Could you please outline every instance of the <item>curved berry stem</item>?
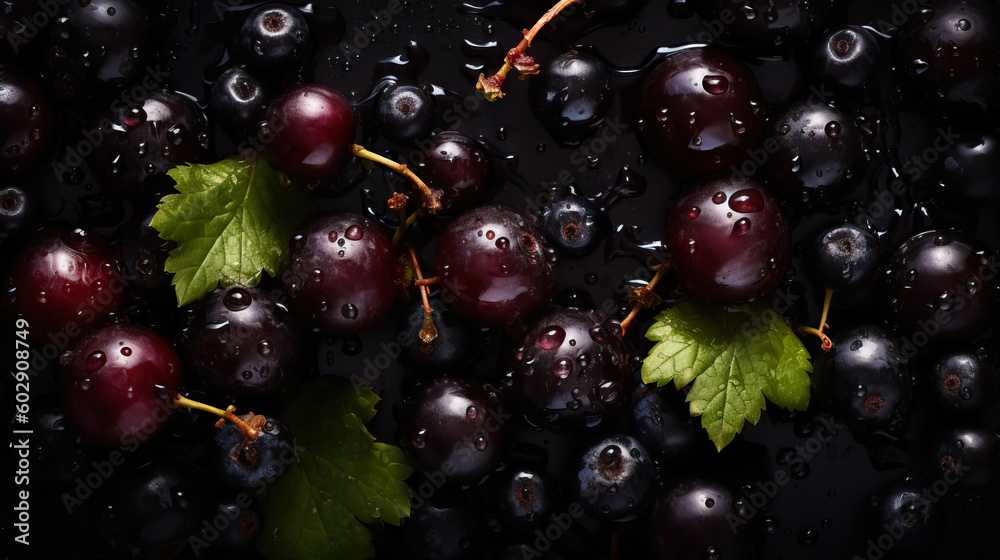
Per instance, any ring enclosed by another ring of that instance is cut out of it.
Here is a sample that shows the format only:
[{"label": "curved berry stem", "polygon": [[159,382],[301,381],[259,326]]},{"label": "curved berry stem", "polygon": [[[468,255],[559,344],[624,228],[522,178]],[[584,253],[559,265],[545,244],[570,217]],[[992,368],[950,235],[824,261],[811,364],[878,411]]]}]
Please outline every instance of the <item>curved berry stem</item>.
[{"label": "curved berry stem", "polygon": [[179,407],[200,410],[214,414],[224,419],[234,423],[238,427],[245,437],[252,441],[257,435],[257,431],[233,413],[235,407],[231,406],[224,410],[196,401],[187,398],[179,394],[175,396],[174,405]]},{"label": "curved berry stem", "polygon": [[532,41],[542,28],[558,15],[561,11],[580,0],[560,0],[545,13],[534,25],[531,29],[523,31],[524,37],[520,43],[509,51],[500,70],[495,74],[487,78],[481,73],[477,85],[477,90],[489,101],[494,101],[505,96],[501,89],[504,81],[509,71],[514,69],[523,75],[534,74],[539,71],[539,66],[530,55],[524,53]]},{"label": "curved berry stem", "polygon": [[351,149],[353,155],[382,165],[404,175],[417,186],[420,191],[423,198],[423,206],[429,212],[433,214],[438,212],[441,208],[441,200],[442,192],[429,187],[415,174],[405,165],[394,161],[368,150],[362,146],[357,144],[352,144]]},{"label": "curved berry stem", "polygon": [[638,315],[639,311],[648,306],[645,302],[645,296],[651,294],[655,287],[665,274],[671,267],[670,261],[656,267],[656,272],[650,282],[637,293],[637,300],[629,314],[626,318],[621,321],[620,326],[624,332],[632,321]]},{"label": "curved berry stem", "polygon": [[825,294],[823,307],[819,327],[815,328],[802,326],[798,328],[799,332],[811,334],[818,336],[821,341],[821,348],[825,353],[834,347],[832,340],[822,331],[829,328],[827,321],[828,316],[834,291],[833,289],[827,288]]},{"label": "curved berry stem", "polygon": [[429,302],[429,289],[426,283],[416,284],[424,280],[422,272],[416,252],[411,245],[408,250],[417,278],[415,285],[417,285],[420,292],[423,304],[423,326],[419,332],[419,336],[422,342],[429,343],[438,337],[438,333],[432,317],[433,309]]}]

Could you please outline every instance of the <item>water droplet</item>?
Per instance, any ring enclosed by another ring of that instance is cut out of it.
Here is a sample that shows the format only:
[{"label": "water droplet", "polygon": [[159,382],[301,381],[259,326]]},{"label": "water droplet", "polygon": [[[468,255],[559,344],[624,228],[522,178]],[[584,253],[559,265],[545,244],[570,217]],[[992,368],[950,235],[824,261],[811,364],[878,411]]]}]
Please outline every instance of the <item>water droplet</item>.
[{"label": "water droplet", "polygon": [[358,309],[355,305],[351,303],[347,303],[342,306],[341,310],[343,317],[350,320],[355,320],[358,316]]},{"label": "water droplet", "polygon": [[705,506],[708,508],[713,508],[715,504],[715,500],[712,498],[707,498],[705,501]]},{"label": "water droplet", "polygon": [[411,442],[412,446],[417,449],[422,449],[425,445],[425,441],[426,429],[419,429],[413,436]]},{"label": "water droplet", "polygon": [[262,357],[266,357],[270,355],[273,351],[273,344],[268,340],[264,339],[259,342],[257,346],[257,350],[258,354]]},{"label": "water droplet", "polygon": [[724,203],[727,199],[727,195],[723,192],[719,191],[714,194],[712,199],[714,204],[720,204]]},{"label": "water droplet", "polygon": [[483,432],[479,432],[481,433],[474,439],[474,446],[477,450],[481,452],[486,450],[488,446],[488,440]]},{"label": "water droplet", "polygon": [[336,230],[331,230],[328,235],[328,240],[332,243],[336,242],[338,238],[338,234]]},{"label": "water droplet", "polygon": [[541,347],[546,350],[552,350],[560,346],[564,341],[566,334],[565,330],[558,326],[553,326],[548,329],[539,336],[538,342]]},{"label": "water droplet", "polygon": [[861,339],[853,341],[850,345],[850,350],[852,351],[856,351],[863,347],[863,343]]},{"label": "water droplet", "polygon": [[708,75],[703,78],[702,85],[707,92],[713,95],[719,95],[725,93],[729,90],[729,81],[725,76],[719,75]]},{"label": "water droplet", "polygon": [[700,214],[700,208],[696,206],[689,208],[688,215],[688,217],[693,220],[697,218]]},{"label": "water droplet", "polygon": [[132,353],[132,349],[129,347],[125,346],[120,349],[120,353],[124,356],[129,357]]},{"label": "water droplet", "polygon": [[573,368],[573,364],[572,360],[566,357],[560,357],[553,362],[552,369],[553,375],[561,379],[568,378]]},{"label": "water droplet", "polygon": [[856,396],[861,397],[865,396],[867,393],[867,389],[865,385],[863,385],[859,384],[856,388],[855,392]]},{"label": "water droplet", "polygon": [[829,121],[825,127],[825,132],[828,137],[834,139],[838,137],[841,133],[842,127],[839,122],[835,121]]},{"label": "water droplet", "polygon": [[505,250],[509,248],[510,244],[509,240],[505,237],[501,237],[496,240],[496,247],[502,250]]},{"label": "water droplet", "polygon": [[244,380],[249,380],[252,378],[253,374],[251,371],[247,370],[244,370],[241,375]]},{"label": "water droplet", "polygon": [[729,206],[733,211],[743,213],[754,213],[762,211],[764,207],[764,200],[760,191],[755,188],[750,189],[742,189],[733,194],[729,201]]},{"label": "water droplet", "polygon": [[126,126],[133,127],[139,126],[145,122],[147,118],[147,115],[144,109],[138,105],[132,105],[127,108],[123,116],[123,122]]},{"label": "water droplet", "polygon": [[962,31],[968,31],[972,28],[971,22],[967,19],[963,18],[956,21],[956,29]]},{"label": "water droplet", "polygon": [[89,389],[90,388],[92,383],[90,379],[89,378],[83,380],[80,385],[81,389],[85,391]]},{"label": "water droplet", "polygon": [[351,225],[346,229],[345,235],[349,240],[356,241],[362,239],[363,235],[363,231],[361,227],[356,225]]},{"label": "water droplet", "polygon": [[252,297],[248,291],[242,288],[233,288],[227,292],[223,299],[224,306],[230,311],[235,312],[243,310],[249,307],[252,302]]},{"label": "water droplet", "polygon": [[476,406],[475,405],[471,405],[466,409],[466,414],[467,418],[471,419],[475,419],[478,415],[478,410]]},{"label": "water droplet", "polygon": [[734,225],[732,231],[732,236],[742,236],[747,234],[750,230],[752,224],[748,218],[740,218]]}]

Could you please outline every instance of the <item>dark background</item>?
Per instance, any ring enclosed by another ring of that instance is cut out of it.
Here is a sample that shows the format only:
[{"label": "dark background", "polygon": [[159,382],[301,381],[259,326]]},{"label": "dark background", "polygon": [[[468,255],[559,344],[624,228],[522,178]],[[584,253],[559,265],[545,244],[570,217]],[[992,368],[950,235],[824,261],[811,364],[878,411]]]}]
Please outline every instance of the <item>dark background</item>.
[{"label": "dark background", "polygon": [[[644,65],[658,48],[690,43],[706,30],[698,16],[680,20],[668,16],[665,2],[653,0],[627,22],[584,31],[596,23],[577,13],[534,44],[530,52],[543,63],[574,45],[591,45],[618,71],[614,81],[618,93],[609,118],[628,124],[629,130],[608,145],[595,161],[586,162],[574,148],[561,148],[537,122],[528,105],[527,81],[508,79],[505,99],[490,105],[475,93],[474,82],[485,62],[487,74],[497,69],[505,51],[517,43],[528,16],[538,16],[545,2],[516,2],[492,13],[508,20],[464,14],[457,2],[409,2],[386,23],[372,23],[389,4],[378,0],[363,2],[316,2],[307,7],[316,44],[304,78],[332,87],[358,106],[363,118],[377,77],[387,75],[436,87],[443,126],[480,138],[493,147],[498,158],[510,154],[506,184],[493,199],[522,211],[544,184],[570,175],[579,192],[592,196],[612,186],[625,164],[649,182],[645,195],[617,203],[609,212],[613,225],[630,228],[642,243],[661,240],[666,209],[680,186],[644,152],[633,131],[636,88]],[[765,514],[779,526],[776,532],[763,538],[765,559],[845,559],[859,553],[871,496],[887,485],[908,476],[925,477],[929,440],[954,421],[931,407],[918,386],[918,402],[907,437],[895,441],[883,436],[860,443],[845,427],[808,462],[808,472],[778,490]],[[171,0],[162,3],[161,60],[172,68],[168,86],[196,97],[204,107],[211,83],[220,72],[225,46],[252,5]],[[817,401],[807,414],[791,415],[772,409],[721,453],[703,450],[679,464],[661,465],[665,475],[696,470],[716,470],[746,484],[773,479],[775,472],[792,470],[778,463],[779,450],[807,443],[808,425],[824,412]],[[945,500],[948,525],[939,558],[996,557],[986,544],[995,540],[1000,494],[994,489],[986,494],[950,494]],[[32,486],[32,536],[34,557],[98,556],[86,509],[67,517],[58,500],[37,484]],[[622,282],[648,274],[639,258],[607,259],[600,248],[587,258],[564,260],[557,269],[559,287],[585,290],[598,308],[623,309]],[[356,339],[346,341],[314,335],[315,367],[306,376],[319,373],[349,376],[382,351],[378,344],[395,339],[401,305],[384,322]],[[322,185],[315,195],[322,207],[383,214],[388,191],[387,174],[352,164],[344,175],[355,185]],[[69,185],[44,165],[29,180],[51,224],[80,222],[80,200],[99,191],[84,168],[85,180]],[[748,58],[743,49],[728,49],[755,70],[769,104],[809,90],[797,52],[773,59]],[[543,460],[554,475],[564,473],[582,436],[578,431],[538,432],[518,425],[518,454]],[[902,117],[897,135],[902,159],[931,145],[939,119],[950,117],[905,104],[891,107]],[[396,423],[390,411],[408,382],[406,367],[395,360],[373,384],[385,400],[370,429],[381,441],[395,441]],[[576,557],[608,558],[611,528],[585,517],[559,544]],[[993,250],[998,248],[995,211],[944,208],[938,222],[959,226]],[[189,445],[209,421],[195,425],[191,415],[181,415],[156,449],[128,459],[172,453],[197,465],[200,453]],[[792,213],[797,243],[808,239],[819,229],[848,217],[849,203],[838,208]],[[852,1],[834,23],[874,24],[891,20],[893,4],[883,0]],[[802,274],[791,273],[790,286],[798,298],[792,318],[812,325],[818,321],[817,302],[822,296]],[[482,359],[471,374],[488,381],[500,370],[501,332],[482,332]],[[878,224],[887,244],[896,244],[921,228],[901,201],[900,214]],[[623,559],[640,556],[644,527],[640,522],[620,526]],[[397,529],[387,528],[377,536],[380,558],[407,558]],[[885,183],[886,171],[877,162],[851,199],[865,203]],[[33,405],[54,401],[53,367],[40,371],[32,384]],[[117,220],[96,229],[112,237],[134,209],[126,201]],[[234,142],[215,129],[214,148],[220,158],[233,151]],[[640,353],[647,349],[639,338],[652,316],[645,312],[631,330]],[[367,146],[405,158],[407,151],[378,138]],[[994,404],[981,420],[992,429],[1000,428],[1000,404]],[[4,268],[19,244],[16,238],[0,242]],[[833,311],[833,328],[864,319],[861,315],[846,316]],[[432,244],[423,249],[425,271],[433,271]],[[931,360],[923,355],[915,361],[918,377]],[[12,384],[4,383],[2,398],[10,404]],[[11,495],[5,494],[5,515],[9,513]],[[355,46],[345,57],[343,45]],[[80,116],[67,109],[69,121]],[[465,107],[445,115],[449,107]]]}]

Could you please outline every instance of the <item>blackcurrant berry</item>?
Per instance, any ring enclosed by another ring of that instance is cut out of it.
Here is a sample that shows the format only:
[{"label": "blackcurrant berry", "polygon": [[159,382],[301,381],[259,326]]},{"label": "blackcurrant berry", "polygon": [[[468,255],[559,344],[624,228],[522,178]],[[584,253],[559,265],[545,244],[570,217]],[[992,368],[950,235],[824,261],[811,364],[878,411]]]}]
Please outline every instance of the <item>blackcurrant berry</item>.
[{"label": "blackcurrant berry", "polygon": [[715,557],[733,560],[749,560],[757,557],[757,546],[753,523],[730,524],[738,497],[728,484],[716,478],[696,475],[690,475],[662,487],[654,498],[649,519],[648,537],[655,556],[659,560],[691,560],[709,557]]},{"label": "blackcurrant berry", "polygon": [[716,303],[738,303],[770,293],[784,277],[790,263],[791,243],[789,230],[778,203],[765,188],[753,181],[744,179],[719,179],[700,184],[681,196],[667,217],[666,244],[672,255],[673,266],[686,289],[697,296]]},{"label": "blackcurrant berry", "polygon": [[589,253],[604,239],[610,227],[610,223],[605,212],[595,206],[593,202],[573,192],[554,195],[543,208],[541,229],[547,240],[563,254],[580,256]]},{"label": "blackcurrant berry", "polygon": [[851,116],[810,96],[806,101],[793,102],[777,112],[771,117],[765,136],[774,140],[774,149],[761,168],[768,186],[790,200],[834,203],[854,189],[864,175],[867,164],[862,134]]},{"label": "blackcurrant berry", "polygon": [[475,209],[452,221],[442,235],[437,248],[437,268],[444,290],[444,299],[466,318],[485,325],[505,325],[528,315],[537,309],[548,299],[554,283],[553,265],[557,260],[555,251],[542,243],[540,236],[530,229],[523,218],[511,210],[497,206]]},{"label": "blackcurrant berry", "polygon": [[599,519],[614,521],[627,521],[635,518],[644,508],[652,494],[656,473],[652,458],[639,442],[630,436],[623,434],[617,434],[599,440],[585,450],[578,464],[576,475],[572,480],[572,492],[585,510]]},{"label": "blackcurrant berry", "polygon": [[689,176],[703,176],[726,170],[746,157],[746,152],[755,146],[765,124],[765,118],[762,94],[753,73],[736,60],[713,49],[697,48],[674,53],[652,71],[642,85],[639,107],[639,131],[652,153],[662,161],[670,171]]},{"label": "blackcurrant berry", "polygon": [[233,422],[227,422],[215,432],[210,453],[213,469],[219,479],[232,488],[238,490],[259,490],[280,479],[295,460],[296,451],[293,434],[283,423],[272,417],[267,417],[250,413],[240,418],[258,432],[255,438],[248,438]]},{"label": "blackcurrant berry", "polygon": [[1000,474],[1000,436],[992,430],[979,426],[958,427],[940,435],[935,441],[932,454],[930,467],[935,476],[942,479],[950,485],[965,488],[973,488],[984,487],[994,482]]},{"label": "blackcurrant berry", "polygon": [[55,132],[55,111],[45,93],[27,76],[12,67],[0,66],[0,122],[4,123],[0,136],[0,174],[7,175],[22,174],[32,168],[46,153],[54,140]]},{"label": "blackcurrant berry", "polygon": [[211,89],[211,105],[215,116],[233,135],[243,137],[264,119],[271,99],[269,93],[263,84],[244,68],[235,67],[225,71]]},{"label": "blackcurrant berry", "polygon": [[403,317],[401,329],[408,333],[411,342],[406,348],[406,355],[412,365],[422,372],[438,375],[443,371],[453,371],[467,363],[474,342],[472,334],[474,327],[439,298],[431,298],[430,303],[433,310],[432,319],[438,336],[428,343],[423,342],[419,335],[424,325],[424,309],[421,301],[416,301],[410,305]]},{"label": "blackcurrant berry", "polygon": [[233,287],[227,290],[217,290],[208,295],[201,304],[196,318],[185,334],[182,349],[192,372],[206,380],[215,389],[240,395],[271,395],[278,391],[295,369],[300,357],[300,333],[297,324],[283,304],[275,301],[266,291],[258,288]]},{"label": "blackcurrant berry", "polygon": [[556,483],[544,471],[527,468],[509,469],[502,473],[495,489],[495,495],[498,511],[506,522],[516,526],[532,525],[546,520],[554,505],[557,492]]},{"label": "blackcurrant berry", "polygon": [[996,396],[999,384],[997,370],[983,354],[966,350],[957,350],[946,353],[935,362],[931,371],[931,383],[932,393],[945,408],[954,412],[965,413],[977,412],[992,403]]},{"label": "blackcurrant berry", "polygon": [[570,146],[577,145],[596,130],[602,123],[614,100],[614,90],[611,85],[610,73],[605,64],[597,56],[572,50],[555,58],[541,70],[539,74],[531,78],[530,89],[530,106],[550,134],[561,144]]},{"label": "blackcurrant berry", "polygon": [[818,234],[807,257],[815,274],[824,287],[836,290],[857,290],[873,280],[878,268],[880,257],[877,239],[872,233],[853,223],[845,223],[827,229]]},{"label": "blackcurrant berry", "polygon": [[67,349],[83,335],[97,328],[101,319],[121,306],[123,287],[113,249],[101,235],[82,228],[70,229],[51,229],[40,233],[26,244],[12,263],[7,284],[7,303],[13,313],[20,314],[29,322],[31,335],[41,342],[58,341],[63,349]]},{"label": "blackcurrant berry", "polygon": [[625,406],[630,376],[629,354],[625,342],[592,311],[572,310],[553,311],[539,319],[523,338],[514,353],[512,385],[513,392],[527,406],[529,417],[534,421],[561,423],[583,421],[594,424]]},{"label": "blackcurrant berry", "polygon": [[287,69],[297,64],[303,57],[310,41],[310,29],[304,16],[297,8],[277,3],[269,3],[256,8],[248,17],[240,30],[239,43],[243,52],[253,64],[266,69]]},{"label": "blackcurrant berry", "polygon": [[462,482],[475,482],[496,469],[505,451],[506,436],[498,403],[481,387],[469,381],[455,378],[440,378],[430,383],[404,404],[401,421],[402,445],[421,468],[431,472],[441,472],[450,479]]},{"label": "blackcurrant berry", "polygon": [[861,26],[849,25],[830,30],[819,41],[813,59],[813,69],[818,79],[824,83],[845,92],[859,92],[866,86],[877,67],[880,49],[877,39],[867,30]]},{"label": "blackcurrant berry", "polygon": [[434,136],[424,153],[424,157],[415,167],[415,171],[427,184],[430,188],[442,191],[441,204],[446,214],[456,214],[477,206],[491,193],[494,179],[492,158],[483,146],[472,139],[457,132],[445,131]]},{"label": "blackcurrant berry", "polygon": [[78,431],[93,442],[110,447],[134,448],[153,437],[164,428],[173,408],[173,401],[182,380],[181,362],[171,345],[152,330],[127,324],[109,326],[92,333],[79,342],[69,355],[61,358],[64,364],[61,380],[64,406]]},{"label": "blackcurrant berry", "polygon": [[375,107],[374,118],[380,132],[390,139],[399,142],[411,142],[429,135],[434,127],[436,115],[434,98],[421,88],[414,86],[393,84],[381,92]]},{"label": "blackcurrant berry", "polygon": [[886,268],[881,289],[881,298],[890,318],[920,345],[943,343],[971,338],[990,326],[996,318],[998,289],[995,271],[985,251],[955,233],[939,230],[932,230],[915,235],[898,248]]},{"label": "blackcurrant berry", "polygon": [[337,335],[355,334],[375,324],[385,316],[394,301],[398,275],[396,262],[390,241],[376,224],[364,217],[348,213],[336,213],[315,218],[303,225],[291,238],[282,266],[280,277],[289,297],[289,305],[293,312],[315,326]]},{"label": "blackcurrant berry", "polygon": [[265,156],[277,168],[293,179],[310,186],[321,180],[330,178],[339,172],[351,155],[351,148],[355,135],[355,116],[349,103],[338,93],[324,86],[315,84],[301,84],[292,87],[272,101],[266,115],[266,123],[259,132],[267,141]]},{"label": "blackcurrant berry", "polygon": [[689,414],[688,406],[682,393],[670,387],[649,387],[645,392],[635,399],[630,413],[630,432],[658,461],[668,461],[685,454],[693,449],[701,436],[699,423]]},{"label": "blackcurrant berry", "polygon": [[898,337],[878,326],[871,325],[858,327],[833,333],[834,347],[817,358],[815,382],[817,393],[828,401],[834,412],[857,429],[899,431],[912,405],[911,376],[909,360],[904,354],[903,343]]}]

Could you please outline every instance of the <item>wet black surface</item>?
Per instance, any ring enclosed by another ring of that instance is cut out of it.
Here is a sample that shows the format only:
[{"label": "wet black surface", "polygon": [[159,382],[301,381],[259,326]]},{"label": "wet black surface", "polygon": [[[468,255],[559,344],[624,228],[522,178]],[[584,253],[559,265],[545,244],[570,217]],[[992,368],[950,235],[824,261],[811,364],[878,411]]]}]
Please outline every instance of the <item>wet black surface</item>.
[{"label": "wet black surface", "polygon": [[[391,79],[432,88],[439,110],[438,127],[462,132],[484,142],[502,165],[493,202],[531,211],[549,186],[574,184],[576,192],[593,198],[619,183],[623,167],[647,182],[642,195],[621,198],[607,210],[613,230],[609,254],[601,247],[583,258],[565,258],[556,270],[558,288],[585,291],[596,308],[621,319],[627,311],[623,282],[652,276],[643,262],[662,237],[665,213],[681,185],[643,149],[634,131],[637,86],[645,70],[672,48],[718,38],[700,18],[671,18],[663,1],[648,2],[637,15],[605,26],[578,11],[534,43],[531,53],[543,64],[573,46],[597,53],[611,66],[616,97],[604,126],[578,147],[560,147],[530,111],[528,81],[508,79],[504,99],[491,105],[474,91],[474,77],[496,70],[506,49],[514,46],[544,4],[520,0],[487,8],[488,18],[450,2],[408,1],[397,14],[388,11],[396,2],[316,2],[305,7],[317,45],[302,77],[335,88],[358,107],[361,136],[369,148],[405,161],[421,155],[419,145],[398,145],[376,135],[369,100],[378,83]],[[917,357],[917,402],[908,431],[899,439],[877,434],[859,440],[838,422],[833,438],[822,437],[831,418],[816,400],[808,413],[790,415],[771,406],[756,426],[747,425],[735,442],[719,454],[706,444],[685,459],[661,466],[663,477],[699,470],[718,473],[769,494],[766,509],[754,515],[762,526],[763,558],[821,560],[866,557],[867,521],[872,496],[892,483],[910,476],[929,486],[929,441],[957,421],[933,408],[923,385],[931,359]],[[837,208],[789,209],[796,245],[795,266],[777,292],[792,295],[791,319],[812,325],[818,321],[822,292],[800,271],[800,246],[824,228],[867,208],[887,250],[932,224],[958,227],[994,251],[999,247],[993,208],[950,206],[929,195],[927,185],[918,181],[912,192],[885,207],[875,196],[886,189],[892,163],[898,167],[931,146],[939,127],[967,128],[971,120],[875,93],[866,104],[838,101],[838,107],[859,117],[859,126],[869,131],[871,163],[856,192]],[[216,13],[226,3],[167,1],[161,11],[160,63],[171,68],[167,84],[206,105],[211,82],[228,66],[225,46],[252,5],[237,5]],[[370,381],[384,401],[370,428],[381,441],[393,441],[397,424],[390,411],[415,376],[397,356],[400,318],[406,306],[399,303],[382,324],[347,340],[314,335],[315,369],[305,374],[363,375],[368,365],[377,363]],[[102,204],[99,189],[84,166],[71,183],[44,166],[27,180],[46,224],[86,222],[113,237],[131,213],[148,213],[153,196]],[[973,493],[948,489],[943,499],[947,527],[939,551],[929,552],[929,558],[988,558],[1000,512],[1000,489]],[[334,185],[322,184],[313,195],[320,208],[370,213],[392,225],[383,202],[399,180],[352,162]],[[583,516],[554,546],[566,556],[611,559],[611,532],[618,533],[619,558],[646,558],[644,520],[613,526]],[[746,49],[722,47],[754,69],[769,105],[810,91],[800,47],[772,59],[749,58]],[[583,443],[583,430],[537,431],[514,419],[515,457],[540,458],[552,474],[562,477],[572,465],[571,451]],[[82,511],[67,518],[59,502],[38,500],[32,539],[58,541],[77,551],[91,548],[90,538]],[[503,335],[496,329],[480,332],[478,359],[465,375],[496,383],[502,370]],[[887,32],[896,6],[885,0],[868,0],[840,10],[832,22],[870,25]],[[378,558],[408,558],[399,530],[387,527],[377,534]],[[846,310],[836,304],[830,320],[834,328],[878,317],[872,305]],[[88,108],[63,110],[64,143],[78,140]],[[176,420],[165,449],[183,448],[184,436],[193,430],[186,415]],[[31,385],[34,400],[54,392],[52,364]],[[628,331],[641,356],[647,345],[640,337],[653,314],[645,311]],[[215,128],[214,153],[222,158],[240,143]],[[996,430],[1000,425],[1000,404],[996,403],[976,421]],[[516,533],[494,533],[490,524],[482,543],[493,544],[513,539]],[[433,240],[420,250],[428,277],[433,274]],[[4,265],[19,244],[16,237],[0,242]],[[421,229],[429,239],[446,222],[429,219]],[[154,320],[170,336],[172,319],[159,313]],[[799,449],[803,461],[787,460],[788,448]],[[531,545],[537,537],[529,531],[516,538]],[[191,462],[199,461],[199,451],[182,451]],[[810,352],[819,352],[817,343],[808,339]],[[418,472],[411,481],[416,488],[423,480]],[[11,400],[10,387],[5,385],[4,402]],[[676,287],[676,280],[667,276],[667,288]],[[992,349],[992,338],[980,341]]]}]

